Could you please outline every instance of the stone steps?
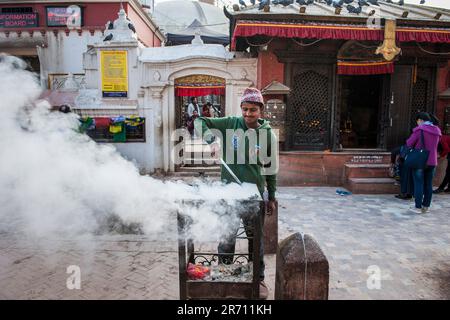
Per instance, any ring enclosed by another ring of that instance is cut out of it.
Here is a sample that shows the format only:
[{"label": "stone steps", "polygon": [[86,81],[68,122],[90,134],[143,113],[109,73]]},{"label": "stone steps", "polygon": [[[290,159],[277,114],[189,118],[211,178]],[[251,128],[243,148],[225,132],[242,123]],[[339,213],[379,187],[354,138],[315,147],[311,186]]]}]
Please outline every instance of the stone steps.
[{"label": "stone steps", "polygon": [[391,178],[349,178],[346,183],[345,187],[350,191],[355,194],[393,194],[399,192],[399,187],[396,183],[395,179]]},{"label": "stone steps", "polygon": [[180,180],[185,182],[189,184],[198,181],[198,179],[205,182],[218,181],[220,181],[220,173],[211,173],[203,175],[197,174],[179,172],[175,172],[175,173],[168,174],[165,179],[168,180],[176,181]]},{"label": "stone steps", "polygon": [[390,154],[387,153],[372,155],[378,157],[378,163],[364,163],[366,155],[361,157],[362,163],[347,163],[344,167],[345,187],[354,194],[391,194],[399,192],[399,187],[394,179],[389,176],[390,160]]},{"label": "stone steps", "polygon": [[192,140],[185,144],[184,148],[183,157],[184,157],[182,166],[179,167],[174,174],[181,177],[220,177],[220,160],[216,159],[211,156],[211,150],[209,145],[201,140],[197,139]]},{"label": "stone steps", "polygon": [[345,164],[345,175],[347,179],[354,178],[389,178],[389,172],[390,164],[386,164]]},{"label": "stone steps", "polygon": [[183,163],[182,168],[185,167],[211,167],[220,165],[220,160],[215,159],[211,158],[188,158],[183,160]]},{"label": "stone steps", "polygon": [[199,165],[196,166],[182,167],[181,166],[177,172],[194,173],[205,173],[220,172],[220,166],[215,165],[213,166],[197,166]]},{"label": "stone steps", "polygon": [[167,174],[167,177],[172,178],[196,178],[203,177],[220,178],[220,171],[211,171],[207,172],[203,171],[175,171],[177,172],[172,172]]}]

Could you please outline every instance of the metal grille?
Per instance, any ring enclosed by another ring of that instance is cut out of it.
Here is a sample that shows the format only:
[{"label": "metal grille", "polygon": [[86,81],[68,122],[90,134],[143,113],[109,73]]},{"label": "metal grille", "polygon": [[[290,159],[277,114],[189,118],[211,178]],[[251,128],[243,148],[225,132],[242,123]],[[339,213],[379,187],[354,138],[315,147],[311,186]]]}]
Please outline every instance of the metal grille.
[{"label": "metal grille", "polygon": [[186,127],[186,116],[187,108],[184,104],[188,102],[183,101],[186,99],[182,99],[185,97],[176,97],[177,100],[176,105],[175,119],[176,123],[176,128],[179,128]]},{"label": "metal grille", "polygon": [[[184,300],[189,299],[255,299],[259,297],[260,270],[260,252],[262,229],[261,217],[265,214],[265,205],[263,201],[245,200],[236,206],[224,207],[220,205],[222,212],[216,214],[224,214],[228,216],[234,212],[239,219],[247,224],[238,229],[236,235],[232,235],[234,239],[248,239],[248,253],[242,253],[234,252],[234,245],[224,252],[217,253],[205,250],[205,244],[195,245],[192,236],[192,225],[193,219],[188,215],[184,214],[181,210],[203,206],[204,201],[186,201],[182,203],[182,209],[177,213],[178,231],[179,280],[180,299]],[[189,279],[187,270],[190,263],[214,268],[218,266],[233,265],[240,269],[247,265],[251,271],[251,281],[245,280],[231,276],[220,279],[207,278],[201,279]],[[202,251],[195,251],[196,246]],[[252,261],[252,268],[248,265]]]},{"label": "metal grille", "polygon": [[312,71],[308,71],[299,74],[294,77],[292,94],[291,98],[290,119],[289,123],[291,139],[293,147],[306,147],[321,148],[328,147],[328,136],[330,111],[329,100],[329,81],[327,77]]},{"label": "metal grille", "polygon": [[427,112],[427,102],[428,84],[427,80],[418,77],[416,82],[413,86],[413,94],[411,106],[411,110],[410,127],[412,130],[416,125],[416,117],[419,112]]}]

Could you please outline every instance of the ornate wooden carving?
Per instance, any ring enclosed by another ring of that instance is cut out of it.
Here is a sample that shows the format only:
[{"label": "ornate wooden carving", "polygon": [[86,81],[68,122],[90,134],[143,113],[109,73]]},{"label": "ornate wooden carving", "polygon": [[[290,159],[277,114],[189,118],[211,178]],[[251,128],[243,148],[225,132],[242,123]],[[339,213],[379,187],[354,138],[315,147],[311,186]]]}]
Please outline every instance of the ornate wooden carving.
[{"label": "ornate wooden carving", "polygon": [[385,60],[392,61],[402,50],[396,46],[396,20],[386,20],[385,25],[385,37],[382,45],[376,50],[376,54],[382,54]]},{"label": "ornate wooden carving", "polygon": [[191,84],[216,84],[225,85],[225,79],[218,77],[207,75],[189,75],[191,76],[187,76],[179,78],[175,80],[175,85],[179,85],[184,84],[182,85]]}]

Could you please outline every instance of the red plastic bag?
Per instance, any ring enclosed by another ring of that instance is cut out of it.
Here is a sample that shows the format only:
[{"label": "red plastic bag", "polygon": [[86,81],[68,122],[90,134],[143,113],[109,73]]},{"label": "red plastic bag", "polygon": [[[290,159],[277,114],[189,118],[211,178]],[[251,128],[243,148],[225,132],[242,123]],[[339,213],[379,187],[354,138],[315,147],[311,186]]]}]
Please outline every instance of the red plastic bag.
[{"label": "red plastic bag", "polygon": [[195,265],[191,263],[189,263],[187,269],[187,274],[189,279],[193,280],[197,280],[202,279],[207,276],[210,272],[210,269],[207,267],[200,265]]}]

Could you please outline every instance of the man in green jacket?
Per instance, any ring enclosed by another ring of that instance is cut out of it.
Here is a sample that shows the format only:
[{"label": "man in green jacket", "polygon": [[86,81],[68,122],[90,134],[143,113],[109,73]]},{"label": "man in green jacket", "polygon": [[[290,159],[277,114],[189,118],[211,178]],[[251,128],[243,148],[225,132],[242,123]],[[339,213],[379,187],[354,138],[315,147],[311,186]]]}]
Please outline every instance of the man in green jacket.
[{"label": "man in green jacket", "polygon": [[[211,118],[197,118],[195,125],[196,129],[206,142],[210,144],[213,155],[222,150],[222,157],[239,181],[255,184],[262,198],[267,201],[267,214],[272,214],[275,209],[276,176],[278,168],[278,144],[275,136],[272,131],[268,121],[262,119],[264,107],[264,101],[260,91],[255,88],[247,88],[241,98],[241,108],[242,116],[237,117]],[[264,261],[263,234],[261,234],[260,263],[260,295],[263,299],[267,298],[268,291],[264,281]],[[218,253],[234,254],[236,239],[234,235],[219,244]],[[221,173],[221,179],[227,183],[238,182],[222,164]],[[219,261],[228,264],[232,263],[233,256],[219,256]],[[247,236],[251,238],[252,232],[247,229]],[[220,137],[222,149],[217,141]],[[250,241],[249,243],[249,253],[252,249]],[[264,215],[261,220],[263,227],[264,221]],[[244,219],[244,225],[249,224]]]}]

